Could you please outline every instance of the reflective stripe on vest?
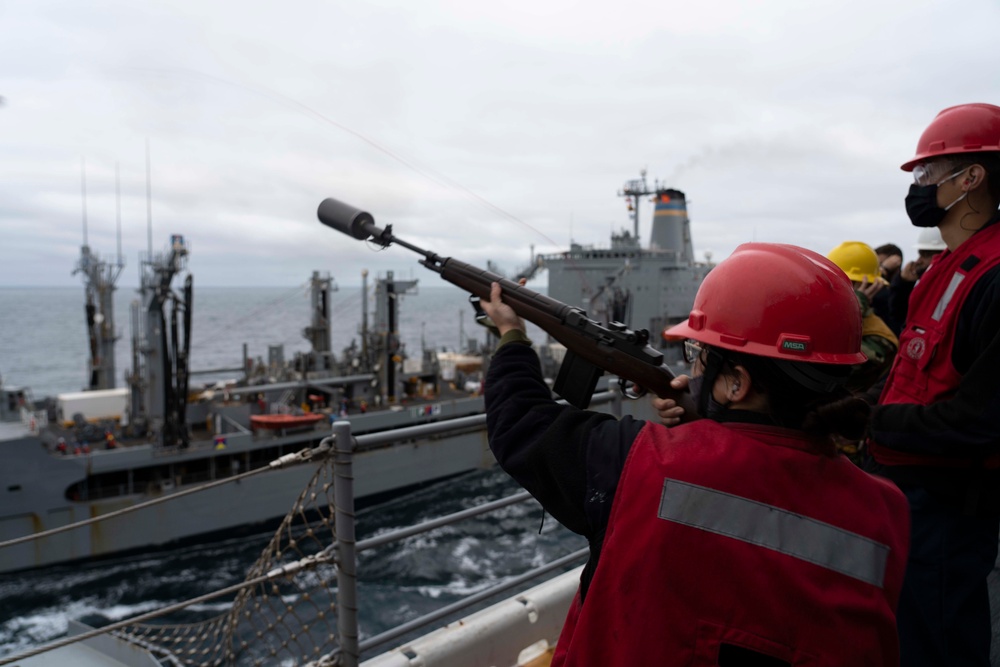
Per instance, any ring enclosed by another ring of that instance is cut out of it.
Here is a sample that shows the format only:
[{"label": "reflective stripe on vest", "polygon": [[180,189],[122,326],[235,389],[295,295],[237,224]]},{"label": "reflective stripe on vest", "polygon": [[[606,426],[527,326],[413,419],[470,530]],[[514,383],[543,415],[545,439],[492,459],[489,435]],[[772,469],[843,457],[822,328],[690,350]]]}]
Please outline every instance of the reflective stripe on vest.
[{"label": "reflective stripe on vest", "polygon": [[953,275],[949,284],[934,310],[931,317],[936,321],[940,321],[944,313],[965,277],[965,275],[956,271]]},{"label": "reflective stripe on vest", "polygon": [[666,478],[664,482],[658,514],[660,518],[767,548],[823,567],[882,588],[890,548],[886,545],[826,523],[787,511],[781,508],[709,488]]}]

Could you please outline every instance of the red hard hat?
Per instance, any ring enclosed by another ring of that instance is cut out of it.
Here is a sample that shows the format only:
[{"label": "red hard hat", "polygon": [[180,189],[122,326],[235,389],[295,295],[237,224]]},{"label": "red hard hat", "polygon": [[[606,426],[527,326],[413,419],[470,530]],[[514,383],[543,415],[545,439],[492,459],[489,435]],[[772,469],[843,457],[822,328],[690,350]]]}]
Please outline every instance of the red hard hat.
[{"label": "red hard hat", "polygon": [[867,358],[861,353],[862,321],[860,306],[851,283],[843,271],[822,255],[794,245],[762,243],[748,243],[740,246],[706,276],[698,291],[688,320],[668,328],[662,333],[666,339],[690,338],[711,346],[759,356],[796,361],[835,364],[852,364],[864,362]]},{"label": "red hard hat", "polygon": [[941,111],[922,134],[917,145],[916,155],[900,167],[905,171],[912,171],[914,166],[920,162],[929,158],[966,153],[1000,151],[1000,107],[982,103],[974,103],[951,107]]}]

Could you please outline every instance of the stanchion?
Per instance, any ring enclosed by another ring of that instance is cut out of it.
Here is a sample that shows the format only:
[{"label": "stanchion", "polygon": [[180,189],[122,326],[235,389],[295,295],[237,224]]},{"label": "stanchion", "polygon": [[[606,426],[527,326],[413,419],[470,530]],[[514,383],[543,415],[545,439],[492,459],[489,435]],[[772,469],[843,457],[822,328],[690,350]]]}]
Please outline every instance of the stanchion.
[{"label": "stanchion", "polygon": [[353,477],[353,453],[354,445],[349,422],[342,420],[332,425],[335,438],[334,453],[334,479],[335,525],[337,545],[338,615],[338,629],[340,649],[340,666],[345,667],[357,667],[359,660],[358,640],[356,555]]}]

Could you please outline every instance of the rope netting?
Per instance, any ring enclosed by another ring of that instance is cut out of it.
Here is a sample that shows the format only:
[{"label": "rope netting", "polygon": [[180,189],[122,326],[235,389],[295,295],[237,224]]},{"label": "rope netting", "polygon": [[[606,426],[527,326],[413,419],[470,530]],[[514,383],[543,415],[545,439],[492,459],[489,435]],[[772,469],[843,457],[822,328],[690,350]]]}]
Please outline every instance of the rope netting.
[{"label": "rope netting", "polygon": [[295,665],[317,660],[337,647],[335,533],[333,459],[329,458],[319,466],[255,563],[247,572],[244,587],[240,588],[227,612],[206,620],[181,624],[129,624],[115,634],[167,655],[171,662],[188,667],[215,667],[223,665]]}]

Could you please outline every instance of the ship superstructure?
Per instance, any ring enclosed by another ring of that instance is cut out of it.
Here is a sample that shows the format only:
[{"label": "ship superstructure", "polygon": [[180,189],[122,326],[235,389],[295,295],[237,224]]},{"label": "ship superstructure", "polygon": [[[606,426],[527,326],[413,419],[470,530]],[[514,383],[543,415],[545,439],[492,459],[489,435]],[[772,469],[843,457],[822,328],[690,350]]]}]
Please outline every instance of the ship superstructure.
[{"label": "ship superstructure", "polygon": [[[712,265],[695,261],[685,193],[657,181],[650,187],[644,170],[640,179],[629,180],[618,194],[626,200],[633,230],[624,229],[612,234],[610,247],[600,248],[588,247],[573,243],[568,251],[540,255],[538,261],[548,272],[548,296],[566,303],[580,305],[592,318],[606,322],[619,322],[633,329],[648,329],[651,343],[665,349],[675,361],[680,352],[661,338],[660,333],[668,326],[687,319],[697,290]],[[639,224],[642,205],[647,200],[654,205],[648,245],[641,246]]]}]

